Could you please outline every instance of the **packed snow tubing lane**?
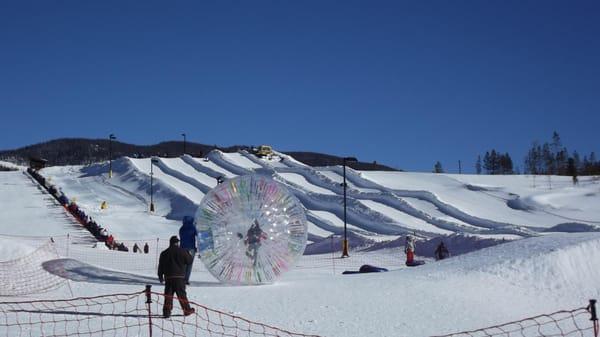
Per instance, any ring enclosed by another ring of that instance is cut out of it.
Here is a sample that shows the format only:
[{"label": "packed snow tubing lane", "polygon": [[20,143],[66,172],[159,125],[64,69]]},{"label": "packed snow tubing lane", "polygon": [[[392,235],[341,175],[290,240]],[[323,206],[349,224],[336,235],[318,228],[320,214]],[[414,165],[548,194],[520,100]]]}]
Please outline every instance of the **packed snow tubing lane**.
[{"label": "packed snow tubing lane", "polygon": [[[352,169],[348,169],[347,179],[359,188],[365,188],[379,191],[380,193],[361,192],[350,188],[347,193],[350,199],[355,200],[365,199],[378,202],[426,222],[438,228],[455,232],[459,231],[477,233],[501,229],[507,232],[506,234],[531,235],[531,233],[525,232],[513,225],[501,223],[469,215],[448,204],[441,202],[433,193],[426,191],[400,191],[389,189],[362,177]],[[332,180],[310,167],[289,167],[285,168],[279,167],[275,168],[248,153],[240,152],[243,156],[258,165],[263,166],[264,171],[282,180],[293,190],[297,197],[303,197],[303,189],[283,177],[278,173],[293,173],[301,175],[310,183],[321,188],[332,191],[338,195],[343,194],[342,188]],[[451,220],[437,218],[419,210],[402,200],[402,196],[410,196],[430,203],[436,207],[443,213],[450,217],[465,222],[474,228],[465,227]],[[359,217],[362,212],[355,210],[357,207],[355,202],[349,206],[349,212],[355,212]],[[335,167],[330,170],[342,176],[340,167]],[[221,156],[220,160],[228,160]],[[302,198],[303,204],[308,205]],[[322,196],[313,196],[314,199]],[[385,224],[390,221],[381,221]],[[371,210],[376,214],[377,210]],[[228,165],[235,165],[233,162]],[[378,230],[368,229],[377,232]]]},{"label": "packed snow tubing lane", "polygon": [[195,313],[184,317],[179,307],[178,299],[174,299],[173,314],[169,319],[162,318],[162,308],[165,298],[163,294],[152,292],[150,285],[143,291],[126,294],[114,294],[92,297],[83,297],[70,299],[9,302],[0,302],[0,332],[6,332],[7,336],[120,336],[238,336],[257,337],[261,336],[302,337],[317,337],[319,336],[292,332],[212,309],[190,301],[191,307],[195,309]]},{"label": "packed snow tubing lane", "polygon": [[59,257],[52,243],[48,242],[26,256],[8,261],[0,262],[0,296],[19,296],[37,294],[47,292],[61,287],[68,284],[67,280],[61,277],[52,274],[46,271],[41,264],[46,261],[56,259]]},{"label": "packed snow tubing lane", "polygon": [[564,337],[576,336],[585,337],[598,337],[599,331],[598,320],[596,308],[596,300],[590,300],[589,306],[576,309],[559,311],[551,314],[545,314],[527,318],[520,320],[480,329],[437,336],[434,337],[510,337],[514,336],[527,337]]}]

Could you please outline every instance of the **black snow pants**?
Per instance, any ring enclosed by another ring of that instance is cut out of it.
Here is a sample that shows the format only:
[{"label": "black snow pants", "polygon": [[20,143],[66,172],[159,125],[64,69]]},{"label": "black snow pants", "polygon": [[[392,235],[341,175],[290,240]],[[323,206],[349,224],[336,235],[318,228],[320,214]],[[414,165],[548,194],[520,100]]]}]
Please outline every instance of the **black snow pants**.
[{"label": "black snow pants", "polygon": [[184,277],[174,277],[172,278],[166,278],[165,283],[164,294],[165,296],[163,308],[163,316],[169,317],[173,308],[173,295],[176,294],[184,314],[190,312],[191,308],[188,302],[187,295],[185,290],[186,286]]}]

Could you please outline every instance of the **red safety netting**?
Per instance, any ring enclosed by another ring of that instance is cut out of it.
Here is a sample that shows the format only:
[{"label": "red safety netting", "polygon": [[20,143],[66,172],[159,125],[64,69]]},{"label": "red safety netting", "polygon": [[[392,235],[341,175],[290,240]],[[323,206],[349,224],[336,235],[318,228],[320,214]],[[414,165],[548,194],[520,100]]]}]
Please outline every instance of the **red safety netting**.
[{"label": "red safety netting", "polygon": [[[181,315],[173,316],[169,319],[152,319],[153,331],[157,330],[168,336],[247,336],[251,337],[258,336],[268,336],[295,337],[307,336],[318,337],[315,335],[309,335],[287,331],[282,329],[261,323],[251,321],[247,319],[212,309],[207,307],[193,302],[189,302],[192,308],[196,310],[195,314],[185,317]],[[164,295],[152,292],[150,295],[152,303],[151,308],[152,312],[162,312],[162,306],[164,302]],[[174,309],[178,306],[177,300],[174,300]]]},{"label": "red safety netting", "polygon": [[51,241],[38,248],[28,255],[8,261],[0,262],[0,296],[18,296],[42,293],[59,288],[67,284],[67,280],[46,271],[41,264],[46,261],[56,259],[59,257]]},{"label": "red safety netting", "polygon": [[444,335],[434,337],[522,337],[560,337],[565,336],[576,337],[598,337],[598,321],[593,319],[596,316],[591,314],[591,307],[586,307],[568,311],[560,311],[550,314],[541,315],[503,324],[470,331],[466,331]]},{"label": "red safety netting", "polygon": [[143,335],[146,329],[142,328],[147,322],[147,314],[145,310],[145,304],[139,293],[132,294],[115,294],[111,295],[85,298],[78,298],[66,300],[48,300],[13,302],[0,302],[0,332],[5,332],[5,336],[115,336],[119,335],[126,336]]},{"label": "red safety netting", "polygon": [[102,296],[61,300],[48,300],[13,302],[0,302],[0,335],[13,336],[181,336],[277,336],[303,337],[308,335],[288,331],[268,325],[252,321],[203,306],[193,302],[189,302],[195,313],[184,317],[176,306],[172,316],[167,319],[161,317],[164,295],[147,291],[128,294],[114,294]]}]

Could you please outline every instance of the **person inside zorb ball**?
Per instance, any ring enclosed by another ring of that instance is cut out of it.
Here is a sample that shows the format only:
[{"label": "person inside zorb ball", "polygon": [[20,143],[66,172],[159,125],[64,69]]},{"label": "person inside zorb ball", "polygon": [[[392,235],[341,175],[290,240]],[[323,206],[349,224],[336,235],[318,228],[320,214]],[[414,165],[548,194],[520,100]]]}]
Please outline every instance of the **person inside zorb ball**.
[{"label": "person inside zorb ball", "polygon": [[283,185],[267,177],[258,175],[246,175],[227,180],[207,193],[201,203],[196,215],[196,224],[198,232],[198,246],[200,258],[212,275],[222,282],[232,284],[257,284],[272,283],[283,273],[291,268],[304,251],[308,233],[304,208],[297,198]]}]

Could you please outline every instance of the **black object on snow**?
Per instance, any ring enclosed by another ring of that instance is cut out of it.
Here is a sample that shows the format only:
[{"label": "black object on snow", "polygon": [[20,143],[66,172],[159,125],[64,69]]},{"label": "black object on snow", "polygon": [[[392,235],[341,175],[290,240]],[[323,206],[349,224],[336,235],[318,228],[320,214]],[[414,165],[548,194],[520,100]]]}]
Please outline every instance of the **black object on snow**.
[{"label": "black object on snow", "polygon": [[378,267],[370,265],[362,265],[359,269],[359,271],[345,271],[341,274],[350,274],[367,273],[382,272],[386,272],[389,270],[388,269],[380,267]]}]

